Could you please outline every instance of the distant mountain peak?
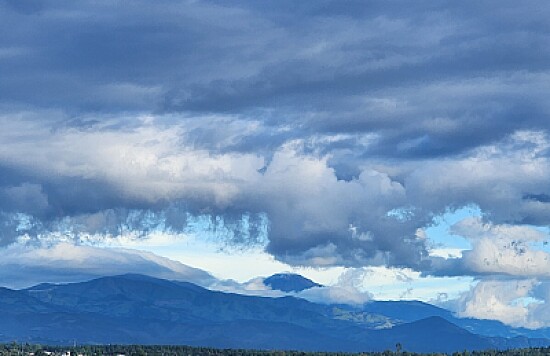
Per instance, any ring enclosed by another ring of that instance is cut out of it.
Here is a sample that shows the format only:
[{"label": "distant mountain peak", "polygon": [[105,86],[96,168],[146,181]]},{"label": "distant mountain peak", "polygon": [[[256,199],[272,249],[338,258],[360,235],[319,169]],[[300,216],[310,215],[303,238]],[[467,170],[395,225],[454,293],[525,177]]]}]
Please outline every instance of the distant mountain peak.
[{"label": "distant mountain peak", "polygon": [[290,273],[278,273],[264,279],[263,283],[271,288],[275,290],[279,290],[285,292],[298,292],[315,287],[322,287],[322,285],[315,282],[309,279],[298,274]]},{"label": "distant mountain peak", "polygon": [[[404,350],[419,352],[452,352],[464,350],[505,349],[538,345],[547,346],[550,340],[545,338],[507,338],[487,336],[463,329],[462,325],[477,325],[477,331],[488,321],[477,320],[472,324],[444,313],[438,308],[420,302],[370,302],[360,308],[321,305],[290,296],[279,298],[240,295],[209,290],[187,282],[180,282],[133,274],[101,277],[90,281],[64,284],[42,284],[29,289],[15,290],[0,288],[0,341],[21,340],[46,344],[67,344],[75,341],[85,344],[131,344],[142,343],[168,344],[181,343],[221,348],[292,349],[311,351],[339,351],[356,352],[368,350],[381,351],[400,343]],[[298,274],[281,273],[265,279],[271,285],[288,290],[300,290],[320,285]],[[388,328],[377,328],[381,321],[392,321],[392,315],[399,315],[404,323]],[[373,314],[370,309],[379,311]]]}]

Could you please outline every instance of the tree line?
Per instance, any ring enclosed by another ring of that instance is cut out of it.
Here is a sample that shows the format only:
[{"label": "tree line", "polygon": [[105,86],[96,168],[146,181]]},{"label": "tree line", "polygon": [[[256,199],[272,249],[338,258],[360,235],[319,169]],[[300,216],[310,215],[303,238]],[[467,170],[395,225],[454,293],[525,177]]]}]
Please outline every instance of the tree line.
[{"label": "tree line", "polygon": [[550,347],[542,348],[533,348],[506,350],[466,351],[449,354],[441,353],[433,353],[429,354],[401,351],[401,345],[396,345],[396,350],[389,350],[381,352],[348,353],[340,352],[317,352],[254,350],[228,349],[219,349],[207,347],[197,347],[173,345],[94,345],[68,346],[46,346],[34,344],[20,344],[19,343],[0,344],[0,356],[13,356],[17,355],[38,356],[59,356],[63,355],[78,356],[117,356],[121,355],[128,356],[513,356],[550,356]]}]

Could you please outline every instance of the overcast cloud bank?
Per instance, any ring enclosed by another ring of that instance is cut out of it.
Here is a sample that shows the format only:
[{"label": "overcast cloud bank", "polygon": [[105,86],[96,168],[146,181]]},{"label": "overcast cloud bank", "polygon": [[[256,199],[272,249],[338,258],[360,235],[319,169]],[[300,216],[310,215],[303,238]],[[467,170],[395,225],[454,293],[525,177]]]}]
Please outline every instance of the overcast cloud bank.
[{"label": "overcast cloud bank", "polygon": [[[548,278],[547,229],[550,222],[549,115],[550,67],[548,3],[418,2],[412,7],[407,2],[266,2],[240,1],[228,4],[211,1],[138,1],[127,4],[91,1],[0,1],[0,5],[0,101],[0,246],[7,259],[31,253],[18,249],[23,238],[28,246],[42,246],[47,239],[50,253],[72,247],[93,255],[99,240],[141,237],[160,232],[171,234],[205,232],[232,246],[262,246],[278,260],[294,266],[362,268],[372,266],[407,268],[427,276],[473,276],[479,279],[461,313],[482,316],[479,301],[508,288],[518,291],[516,299],[497,299],[504,306],[485,316],[533,328],[550,322],[538,301],[526,310],[514,300],[528,296],[546,302],[547,294],[538,291]],[[471,205],[479,207],[482,217],[466,219],[452,227],[452,233],[468,240],[472,248],[456,258],[438,257],[424,231],[441,214]],[[137,254],[112,250],[127,258]],[[27,274],[40,277],[30,266]]]}]

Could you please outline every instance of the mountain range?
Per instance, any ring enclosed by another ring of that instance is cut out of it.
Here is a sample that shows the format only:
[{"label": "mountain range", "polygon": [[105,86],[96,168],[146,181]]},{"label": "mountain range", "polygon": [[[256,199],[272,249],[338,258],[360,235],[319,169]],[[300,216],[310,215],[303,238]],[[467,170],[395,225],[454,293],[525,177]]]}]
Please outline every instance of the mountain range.
[{"label": "mountain range", "polygon": [[[540,330],[531,335],[529,330],[515,329],[494,321],[455,318],[449,311],[421,302],[371,302],[359,307],[343,305],[323,305],[290,296],[275,298],[242,295],[209,290],[187,282],[171,281],[135,274],[99,278],[84,282],[65,284],[41,284],[27,289],[15,290],[0,287],[0,341],[7,342],[13,341],[48,344],[70,344],[74,342],[92,344],[179,344],[225,348],[270,349],[288,349],[310,351],[377,351],[393,349],[398,342],[408,351],[425,352],[449,352],[479,349],[498,349],[550,345],[548,330]],[[305,281],[296,277],[290,277],[288,287],[283,284],[277,287],[295,290],[297,281]]]},{"label": "mountain range", "polygon": [[270,287],[271,289],[278,290],[285,292],[298,292],[315,287],[322,287],[322,285],[300,275],[291,273],[278,273],[264,279],[263,282],[266,286]]}]

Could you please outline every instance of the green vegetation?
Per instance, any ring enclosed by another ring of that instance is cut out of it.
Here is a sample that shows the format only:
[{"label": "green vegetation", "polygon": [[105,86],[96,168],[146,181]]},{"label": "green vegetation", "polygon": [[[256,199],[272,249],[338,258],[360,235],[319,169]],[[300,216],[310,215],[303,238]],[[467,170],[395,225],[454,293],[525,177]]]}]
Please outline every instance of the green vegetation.
[{"label": "green vegetation", "polygon": [[364,325],[370,328],[377,329],[381,329],[390,328],[395,325],[395,321],[390,318],[383,315],[373,313],[369,312],[345,309],[337,307],[333,307],[331,311],[332,316],[334,319],[341,320],[351,321],[358,324]]},{"label": "green vegetation", "polygon": [[424,356],[519,356],[550,356],[550,347],[544,348],[538,348],[518,349],[502,351],[493,350],[483,351],[470,351],[456,352],[452,354],[437,353],[427,354],[414,353],[403,351],[400,344],[396,345],[396,351],[353,353],[315,352],[281,351],[240,350],[236,349],[217,349],[205,347],[176,346],[172,345],[85,345],[72,347],[66,346],[47,346],[11,343],[9,344],[0,344],[0,355],[13,356],[17,355],[50,356],[98,356],[102,355],[117,356],[123,355],[128,356],[213,356]]}]

